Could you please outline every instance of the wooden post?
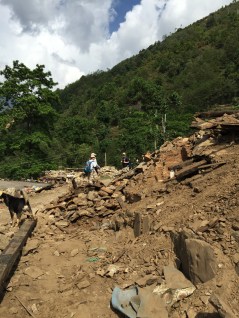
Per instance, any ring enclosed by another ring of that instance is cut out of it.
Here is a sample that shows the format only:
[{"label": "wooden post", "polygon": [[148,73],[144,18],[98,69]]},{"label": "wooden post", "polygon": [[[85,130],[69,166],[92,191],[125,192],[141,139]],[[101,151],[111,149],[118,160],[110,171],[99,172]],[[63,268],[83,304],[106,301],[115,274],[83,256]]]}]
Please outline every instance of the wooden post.
[{"label": "wooden post", "polygon": [[32,219],[31,220],[29,219],[30,220],[25,220],[8,245],[0,256],[0,293],[4,290],[6,282],[7,282],[13,268],[16,262],[20,255],[21,251],[25,244],[28,238],[34,229],[36,225],[37,221]]},{"label": "wooden post", "polygon": [[105,151],[105,166],[107,166],[107,155]]}]

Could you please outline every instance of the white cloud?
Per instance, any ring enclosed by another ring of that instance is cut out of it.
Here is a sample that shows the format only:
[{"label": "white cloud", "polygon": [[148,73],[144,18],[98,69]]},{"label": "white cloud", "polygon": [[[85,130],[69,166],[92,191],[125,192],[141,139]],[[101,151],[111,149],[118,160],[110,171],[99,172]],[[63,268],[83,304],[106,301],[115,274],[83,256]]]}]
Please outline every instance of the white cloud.
[{"label": "white cloud", "polygon": [[158,25],[159,27],[159,31],[158,38],[164,34],[168,34],[176,29],[174,28],[184,27],[206,16],[212,12],[216,11],[224,5],[227,5],[233,1],[231,0],[218,0],[214,1],[200,0],[169,0],[167,4],[166,8]]},{"label": "white cloud", "polygon": [[1,70],[6,65],[12,65],[12,60],[18,60],[33,69],[36,64],[44,64],[47,70],[51,71],[54,80],[58,82],[60,88],[80,78],[80,76],[101,69],[105,70],[112,67],[122,60],[138,53],[141,49],[146,48],[157,40],[161,40],[163,35],[173,32],[176,28],[185,26],[232,2],[231,0],[216,0],[212,1],[204,0],[141,0],[140,4],[135,6],[126,16],[124,22],[120,24],[119,30],[110,35],[108,29],[110,21],[114,18],[114,11],[112,7],[113,0],[0,0],[1,23],[0,34],[0,66]]}]

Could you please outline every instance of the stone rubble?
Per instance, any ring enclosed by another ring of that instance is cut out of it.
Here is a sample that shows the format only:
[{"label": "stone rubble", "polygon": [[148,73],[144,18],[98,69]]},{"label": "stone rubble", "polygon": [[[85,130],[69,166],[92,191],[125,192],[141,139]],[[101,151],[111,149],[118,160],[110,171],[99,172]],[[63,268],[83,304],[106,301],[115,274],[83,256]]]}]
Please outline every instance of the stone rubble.
[{"label": "stone rubble", "polygon": [[[62,258],[75,259],[80,255],[79,240],[84,243],[86,256],[85,262],[88,266],[76,266],[71,278],[66,279],[67,274],[59,274],[59,291],[65,295],[76,295],[78,291],[93,292],[96,282],[100,281],[109,297],[115,285],[125,289],[136,285],[142,289],[142,298],[146,288],[159,295],[164,300],[165,317],[174,318],[184,318],[209,317],[217,314],[221,317],[239,317],[239,218],[238,209],[239,203],[238,190],[239,146],[236,139],[236,133],[232,134],[239,124],[238,113],[207,121],[198,118],[193,125],[201,130],[186,138],[178,137],[171,142],[167,142],[157,151],[145,154],[143,162],[133,169],[119,172],[107,167],[107,183],[102,177],[92,185],[88,184],[82,175],[74,175],[78,188],[72,187],[71,182],[73,177],[69,177],[69,192],[46,205],[39,207],[37,213],[45,222],[44,232],[39,228],[24,248],[24,258],[27,263],[31,255],[44,246],[52,247],[52,257],[61,260]],[[33,275],[35,279],[43,279],[46,274],[40,267],[33,270],[20,271],[20,275]],[[64,247],[64,241],[67,236],[74,243],[70,250]],[[34,303],[34,310],[40,312],[41,306]],[[8,230],[4,225],[0,235]],[[60,240],[61,244],[53,243],[54,239]],[[85,307],[85,317],[89,316],[87,311]],[[170,175],[171,170],[175,172],[174,176]],[[91,244],[98,241],[98,245]]]}]

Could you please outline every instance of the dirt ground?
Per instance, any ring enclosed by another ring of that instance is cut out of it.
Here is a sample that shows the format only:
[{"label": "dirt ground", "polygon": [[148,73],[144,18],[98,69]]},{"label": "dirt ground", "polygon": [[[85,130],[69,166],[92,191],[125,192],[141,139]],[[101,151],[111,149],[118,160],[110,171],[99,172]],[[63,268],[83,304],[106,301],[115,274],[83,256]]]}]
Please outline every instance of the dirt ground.
[{"label": "dirt ground", "polygon": [[[25,305],[36,316],[49,318],[52,317],[86,317],[117,317],[110,308],[109,303],[111,296],[111,288],[115,286],[112,282],[104,284],[105,280],[96,274],[97,265],[91,255],[95,254],[95,249],[102,249],[103,255],[110,244],[119,244],[119,233],[113,233],[95,232],[90,230],[87,224],[81,227],[77,226],[72,226],[69,230],[69,234],[64,233],[60,230],[54,231],[47,225],[48,221],[44,214],[37,215],[38,219],[37,226],[32,236],[28,241],[26,246],[33,244],[34,248],[28,255],[22,256],[17,268],[10,282],[6,293],[2,301],[0,308],[0,317],[8,318],[13,317],[29,317],[29,314],[21,303]],[[69,193],[69,185],[63,185],[51,190],[46,191],[30,196],[31,205],[34,211],[55,200],[60,196]],[[1,204],[1,222],[4,224],[10,222],[9,212],[5,206]],[[77,285],[80,281],[83,285],[83,289]],[[120,236],[126,236],[122,232]],[[13,231],[10,227],[8,231]]]},{"label": "dirt ground", "polygon": [[[133,284],[145,287],[145,281],[153,278],[156,285],[163,281],[163,267],[176,262],[171,239],[171,233],[186,229],[197,234],[196,238],[210,244],[216,254],[217,271],[213,279],[198,285],[193,295],[178,302],[169,309],[169,317],[177,318],[228,317],[239,317],[239,277],[235,269],[239,262],[238,236],[239,224],[239,199],[238,194],[239,144],[224,144],[213,148],[217,161],[225,163],[221,166],[195,175],[180,182],[173,180],[165,183],[157,173],[159,167],[153,163],[149,162],[143,176],[138,175],[126,181],[128,193],[141,195],[141,199],[126,204],[129,215],[139,212],[150,218],[151,231],[136,237],[130,222],[113,229],[107,226],[113,219],[111,214],[102,218],[96,216],[84,217],[66,227],[58,226],[52,221],[57,216],[47,212],[50,203],[57,205],[57,198],[67,196],[70,190],[67,184],[37,194],[31,193],[30,200],[33,210],[37,211],[38,222],[32,236],[27,242],[17,268],[8,285],[0,306],[0,318],[23,318],[31,316],[45,318],[104,318],[123,317],[118,313],[113,311],[110,305],[113,288],[117,286],[124,288]],[[220,296],[229,307],[234,316],[222,316],[209,301],[210,296],[215,293]],[[1,205],[1,226],[5,226],[5,231],[11,236],[12,229],[7,225],[9,218],[6,207]],[[109,268],[116,265],[116,270],[112,275]],[[63,223],[63,217],[57,217]],[[194,230],[198,225],[201,230]],[[202,225],[206,226],[203,230]]]}]

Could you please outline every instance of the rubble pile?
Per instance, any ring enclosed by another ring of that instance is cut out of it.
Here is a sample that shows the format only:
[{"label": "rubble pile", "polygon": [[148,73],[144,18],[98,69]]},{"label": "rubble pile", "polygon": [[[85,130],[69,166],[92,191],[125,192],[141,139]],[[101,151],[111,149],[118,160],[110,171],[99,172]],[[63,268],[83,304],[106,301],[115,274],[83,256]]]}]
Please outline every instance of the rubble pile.
[{"label": "rubble pile", "polygon": [[78,176],[82,174],[82,172],[68,169],[69,170],[53,170],[45,171],[44,175],[39,178],[38,181],[41,182],[56,184],[62,184],[66,182],[67,182],[67,180]]},{"label": "rubble pile", "polygon": [[[228,171],[229,167],[238,170],[239,166],[238,152],[239,148],[235,143],[235,134],[228,133],[228,123],[233,127],[239,123],[238,114],[224,115],[211,121],[196,120],[197,126],[200,130],[188,138],[177,138],[171,142],[166,142],[160,149],[151,154],[146,154],[143,162],[130,171],[124,171],[116,176],[108,186],[99,181],[93,185],[83,185],[79,183],[78,189],[72,189],[68,195],[44,207],[44,212],[48,217],[48,224],[52,230],[59,228],[64,232],[71,223],[79,225],[90,225],[93,230],[104,231],[112,230],[120,232],[127,231],[131,228],[135,239],[128,241],[125,248],[114,255],[115,251],[107,248],[107,257],[112,259],[112,263],[97,268],[97,274],[103,277],[113,278],[125,288],[133,285],[142,286],[153,284],[163,286],[165,275],[163,268],[171,262],[198,288],[187,302],[170,309],[169,313],[173,316],[180,307],[181,315],[184,311],[187,317],[192,317],[191,312],[220,313],[218,302],[222,301],[229,312],[237,313],[238,295],[222,292],[224,284],[222,280],[229,272],[232,278],[230,283],[233,290],[238,291],[239,256],[238,249],[239,238],[238,197],[239,184],[235,178],[231,178],[229,183],[223,184],[222,178],[235,175],[233,171]],[[134,265],[137,269],[137,276],[141,279],[130,279]],[[131,269],[124,268],[131,257]],[[100,251],[96,250],[90,257],[96,257]],[[221,187],[215,187],[215,182],[221,183]],[[205,286],[210,281],[210,289]],[[218,295],[223,294],[223,301]],[[142,247],[144,241],[147,248]],[[175,172],[172,176],[169,171]],[[101,255],[101,260],[106,257]]]},{"label": "rubble pile", "polygon": [[[90,317],[97,312],[98,316],[107,317],[138,317],[161,318],[239,317],[239,196],[239,182],[237,177],[239,166],[239,152],[238,135],[239,113],[198,113],[192,125],[199,130],[187,138],[178,137],[171,142],[167,142],[157,151],[145,154],[144,161],[132,170],[115,171],[106,167],[98,180],[92,185],[88,184],[84,178],[74,176],[76,187],[71,186],[67,194],[59,197],[48,204],[43,204],[37,213],[45,223],[38,226],[34,237],[29,243],[37,238],[37,251],[43,246],[52,248],[50,257],[56,268],[60,261],[66,260],[62,270],[64,274],[57,272],[58,293],[72,305],[72,299],[84,299],[79,310],[72,309],[71,315],[77,317]],[[49,304],[46,299],[38,307],[42,314],[48,308]],[[69,268],[66,264],[75,259],[75,264]],[[40,253],[35,259],[40,262],[43,258]],[[51,274],[42,272],[43,280]],[[69,240],[71,248],[70,252],[66,247]],[[78,255],[84,255],[85,259],[77,259]],[[24,253],[31,247],[27,245]],[[79,313],[84,309],[84,316]],[[31,262],[28,254],[27,262]],[[57,311],[56,306],[50,305]],[[112,310],[109,306],[111,300]]]},{"label": "rubble pile", "polygon": [[84,187],[85,192],[77,193],[71,193],[66,197],[61,198],[55,203],[53,203],[48,206],[44,207],[44,211],[49,215],[54,216],[54,219],[66,219],[70,222],[75,222],[79,219],[83,217],[105,217],[111,214],[119,213],[121,208],[120,199],[122,200],[122,192],[120,198],[117,192],[116,187],[112,185],[108,187],[95,185],[95,186]]},{"label": "rubble pile", "polygon": [[[74,179],[80,184],[85,184],[87,180],[86,179],[83,170],[83,168],[67,168],[69,169],[61,170],[55,170],[45,171],[44,175],[37,180],[40,182],[50,183],[54,185],[60,185],[66,183],[71,183],[72,179]],[[115,167],[111,166],[105,166],[100,168],[100,174],[106,179],[110,178],[111,179],[121,174],[121,171],[117,170]]]}]

